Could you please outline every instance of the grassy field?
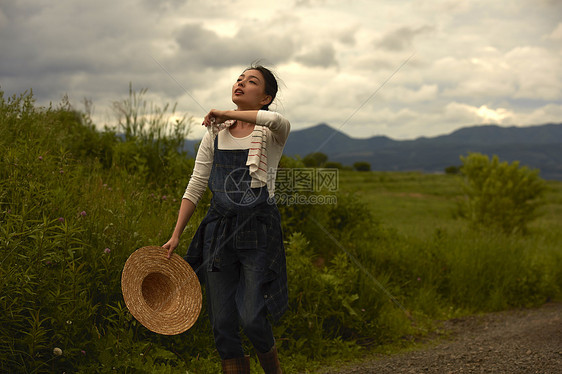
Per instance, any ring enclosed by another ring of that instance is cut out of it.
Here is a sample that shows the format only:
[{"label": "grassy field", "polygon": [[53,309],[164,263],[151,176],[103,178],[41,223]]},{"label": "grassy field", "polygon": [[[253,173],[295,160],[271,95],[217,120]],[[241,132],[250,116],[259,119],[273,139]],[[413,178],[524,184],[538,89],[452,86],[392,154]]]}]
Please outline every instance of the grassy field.
[{"label": "grassy field", "polygon": [[[341,191],[357,194],[363,202],[367,204],[377,219],[384,225],[395,229],[403,235],[411,237],[426,238],[434,234],[437,229],[446,230],[456,232],[466,229],[466,222],[457,216],[457,201],[462,198],[462,177],[457,175],[435,174],[425,174],[417,172],[361,172],[345,170],[339,170],[339,187]],[[540,217],[530,225],[533,236],[542,236],[555,240],[562,246],[562,211],[562,182],[556,181],[547,181],[546,204],[540,211]]]},{"label": "grassy field", "polygon": [[340,190],[355,193],[369,206],[375,217],[385,225],[398,230],[401,234],[421,238],[432,235],[437,228],[456,229],[462,228],[464,224],[455,218],[456,201],[460,196],[460,182],[456,177],[448,175],[430,175],[414,172],[362,172],[341,170],[340,175]]}]

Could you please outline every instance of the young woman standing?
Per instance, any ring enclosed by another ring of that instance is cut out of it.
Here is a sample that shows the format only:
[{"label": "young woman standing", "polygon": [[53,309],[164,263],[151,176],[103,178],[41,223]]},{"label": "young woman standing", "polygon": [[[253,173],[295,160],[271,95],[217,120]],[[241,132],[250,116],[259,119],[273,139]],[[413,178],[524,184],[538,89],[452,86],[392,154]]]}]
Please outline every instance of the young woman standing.
[{"label": "young woman standing", "polygon": [[277,94],[278,85],[275,77],[270,70],[260,65],[248,67],[238,78],[232,88],[232,100],[238,109],[230,111],[211,110],[205,117],[203,123],[209,130],[204,136],[198,151],[193,172],[183,197],[177,222],[171,238],[164,246],[170,256],[178,245],[180,236],[192,215],[200,198],[208,185],[213,194],[209,210],[197,230],[185,257],[205,284],[209,314],[217,349],[221,358],[223,373],[249,373],[249,357],[244,353],[239,332],[241,327],[254,346],[260,363],[266,374],[281,372],[271,325],[268,315],[276,322],[288,308],[286,265],[279,212],[274,202],[275,175],[290,128],[289,122],[278,113],[267,110]]}]

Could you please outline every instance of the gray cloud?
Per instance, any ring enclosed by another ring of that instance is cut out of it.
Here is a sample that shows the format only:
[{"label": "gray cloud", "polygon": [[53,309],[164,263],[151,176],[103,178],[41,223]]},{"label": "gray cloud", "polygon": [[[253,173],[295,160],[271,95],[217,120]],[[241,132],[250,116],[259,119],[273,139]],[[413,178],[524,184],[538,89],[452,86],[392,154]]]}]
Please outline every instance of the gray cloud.
[{"label": "gray cloud", "polygon": [[197,66],[209,68],[214,67],[221,68],[233,66],[244,66],[257,59],[262,59],[272,64],[277,64],[288,61],[292,58],[296,48],[296,44],[288,34],[282,36],[266,32],[260,27],[251,26],[244,27],[231,37],[224,37],[204,28],[201,24],[187,24],[176,34],[176,40],[180,48],[179,56],[187,63]]},{"label": "gray cloud", "polygon": [[148,9],[157,11],[162,12],[179,9],[189,1],[187,0],[160,0],[156,1],[152,0],[142,0],[143,5]]},{"label": "gray cloud", "polygon": [[399,28],[390,32],[386,34],[379,40],[374,44],[383,49],[391,51],[401,51],[412,46],[414,38],[419,35],[431,32],[434,30],[434,27],[426,25],[415,29],[407,26]]},{"label": "gray cloud", "polygon": [[323,44],[316,47],[306,51],[306,52],[295,57],[295,60],[306,66],[311,67],[321,67],[326,68],[338,65],[336,58],[336,53],[333,45],[329,44]]},{"label": "gray cloud", "polygon": [[340,32],[337,37],[339,42],[345,45],[351,46],[355,46],[357,41],[356,39],[356,35],[357,31],[359,28],[358,26],[354,26]]},{"label": "gray cloud", "polygon": [[114,7],[105,17],[95,17],[89,13],[94,8],[108,6],[102,2],[82,7],[73,7],[61,1],[54,6],[9,8],[3,7],[2,12],[9,14],[7,28],[11,33],[1,32],[0,45],[4,57],[0,60],[0,71],[18,75],[23,78],[41,75],[47,76],[65,73],[71,75],[76,73],[87,74],[98,74],[116,69],[131,70],[131,63],[134,63],[133,57],[146,50],[143,46],[143,38],[150,32],[134,21],[138,13],[134,10],[129,10],[125,5]]},{"label": "gray cloud", "polygon": [[298,7],[309,7],[320,6],[324,4],[325,4],[326,1],[324,0],[296,0],[295,2],[295,6]]}]

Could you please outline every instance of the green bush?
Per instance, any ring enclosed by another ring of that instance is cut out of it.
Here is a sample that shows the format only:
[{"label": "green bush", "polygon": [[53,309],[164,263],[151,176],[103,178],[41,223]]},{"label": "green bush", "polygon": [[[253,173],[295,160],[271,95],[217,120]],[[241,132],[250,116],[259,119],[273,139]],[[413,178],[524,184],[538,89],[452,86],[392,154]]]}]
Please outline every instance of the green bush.
[{"label": "green bush", "polygon": [[340,169],[344,169],[344,167],[340,162],[330,161],[329,161],[324,164],[325,169],[326,168],[331,168]]},{"label": "green bush", "polygon": [[178,183],[177,176],[181,175],[182,169],[193,167],[192,162],[183,150],[184,143],[193,123],[192,118],[185,115],[177,116],[175,112],[176,106],[170,107],[168,103],[162,108],[154,104],[150,104],[144,99],[147,89],[142,89],[138,92],[134,91],[131,84],[129,88],[129,98],[114,102],[113,106],[117,121],[116,132],[122,137],[123,141],[116,143],[114,155],[114,166],[124,170],[128,173],[143,176],[149,181],[157,181],[172,184]]},{"label": "green bush", "polygon": [[[35,108],[31,93],[5,99],[2,93],[0,101],[0,275],[0,312],[2,323],[0,334],[0,372],[47,372],[76,371],[90,366],[89,372],[110,371],[112,367],[137,367],[141,364],[122,358],[107,359],[123,353],[142,353],[148,346],[157,344],[140,361],[154,363],[150,357],[159,357],[171,342],[159,343],[159,338],[137,324],[123,307],[120,285],[120,274],[126,259],[133,250],[143,245],[164,243],[170,233],[161,231],[163,227],[172,228],[178,202],[191,170],[192,160],[185,160],[179,152],[168,151],[173,157],[162,158],[162,169],[177,173],[172,177],[148,184],[144,173],[129,173],[110,157],[125,140],[117,138],[113,131],[97,132],[92,124],[64,103],[60,108]],[[204,346],[211,346],[211,334],[200,334]],[[180,179],[181,187],[166,186]],[[145,142],[146,146],[158,147],[158,142]],[[62,355],[54,354],[55,347],[62,351]],[[203,322],[200,328],[209,329]]]},{"label": "green bush", "polygon": [[444,170],[446,174],[455,175],[459,174],[460,172],[460,167],[455,165],[453,165],[446,167]]},{"label": "green bush", "polygon": [[459,206],[461,215],[469,220],[474,227],[497,229],[505,233],[526,232],[528,224],[537,217],[537,210],[544,202],[541,198],[545,191],[545,182],[538,176],[538,170],[531,170],[526,167],[520,167],[517,161],[510,163],[500,162],[496,155],[490,160],[488,156],[476,153],[472,153],[465,157],[461,157],[462,163],[461,172],[464,177],[465,182],[464,186],[465,198]]},{"label": "green bush", "polygon": [[367,347],[383,343],[409,332],[409,323],[404,322],[408,319],[402,312],[394,307],[383,290],[391,287],[383,277],[379,286],[355,264],[352,258],[358,259],[350,252],[339,252],[328,263],[316,253],[305,236],[297,232],[289,237],[287,249],[287,262],[289,285],[290,307],[281,324],[274,329],[285,353],[292,355],[294,360],[327,359],[344,358],[361,352]]},{"label": "green bush", "polygon": [[328,156],[325,154],[321,152],[317,152],[306,155],[302,160],[303,162],[306,167],[323,167],[324,165],[328,160]]},{"label": "green bush", "polygon": [[355,162],[353,165],[354,170],[359,171],[369,171],[371,170],[371,166],[370,163],[363,161],[357,161],[359,162]]}]

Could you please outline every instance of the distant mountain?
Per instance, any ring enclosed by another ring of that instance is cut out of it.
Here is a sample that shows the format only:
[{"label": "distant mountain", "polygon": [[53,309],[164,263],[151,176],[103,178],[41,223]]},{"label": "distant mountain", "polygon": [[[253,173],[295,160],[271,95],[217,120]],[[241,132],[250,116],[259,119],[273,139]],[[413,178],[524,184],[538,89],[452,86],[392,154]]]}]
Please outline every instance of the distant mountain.
[{"label": "distant mountain", "polygon": [[283,152],[288,155],[299,155],[303,156],[318,151],[326,154],[329,156],[343,154],[349,155],[358,152],[361,154],[371,152],[373,149],[384,148],[399,142],[384,136],[378,136],[365,139],[352,138],[345,134],[325,124],[320,124],[313,127],[301,130],[292,131],[286,144]]},{"label": "distant mountain", "polygon": [[429,138],[424,137],[413,140],[397,141],[384,136],[379,136],[363,139],[352,138],[326,124],[321,124],[307,129],[292,131],[284,150],[285,155],[302,157],[313,152],[321,152],[326,154],[330,161],[336,161],[348,166],[358,161],[370,162],[372,170],[387,171],[409,171],[416,170],[429,173],[443,172],[446,167],[460,164],[460,156],[473,151],[489,155],[497,155],[501,161],[519,161],[521,165],[539,169],[542,177],[546,179],[562,180],[562,124],[549,124],[525,127],[502,127],[494,125],[477,126],[462,128],[450,134]]}]

